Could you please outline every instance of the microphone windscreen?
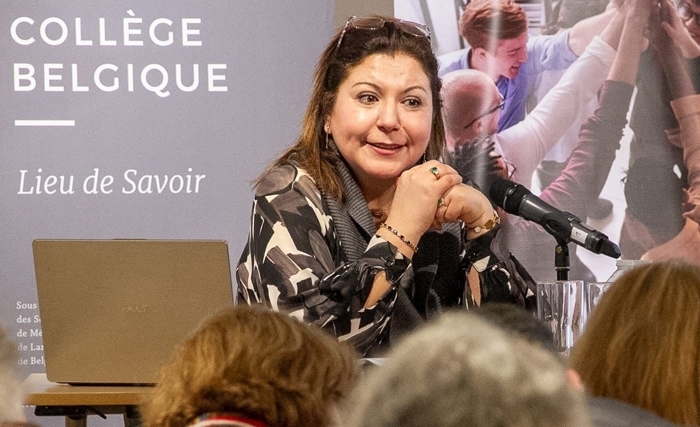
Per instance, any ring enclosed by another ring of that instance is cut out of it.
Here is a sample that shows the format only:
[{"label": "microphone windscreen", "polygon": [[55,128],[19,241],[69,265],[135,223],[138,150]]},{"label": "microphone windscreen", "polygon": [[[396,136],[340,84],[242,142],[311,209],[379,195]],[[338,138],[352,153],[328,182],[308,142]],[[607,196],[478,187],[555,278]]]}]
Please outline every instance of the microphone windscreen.
[{"label": "microphone windscreen", "polygon": [[529,190],[523,186],[511,181],[504,179],[498,179],[493,182],[489,191],[489,197],[493,203],[505,210],[508,213],[518,215],[521,202],[526,195],[531,194]]}]

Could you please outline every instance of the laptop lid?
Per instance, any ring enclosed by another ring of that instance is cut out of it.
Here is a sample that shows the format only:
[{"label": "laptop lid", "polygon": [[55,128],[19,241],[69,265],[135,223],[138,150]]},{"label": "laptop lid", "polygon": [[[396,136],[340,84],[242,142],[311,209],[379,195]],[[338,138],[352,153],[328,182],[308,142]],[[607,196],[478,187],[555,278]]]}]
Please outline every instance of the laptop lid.
[{"label": "laptop lid", "polygon": [[47,378],[53,382],[77,384],[155,384],[158,371],[168,360],[173,349],[207,317],[234,304],[228,249],[226,241],[202,240],[40,240],[33,241],[33,250],[39,307],[41,317]]}]

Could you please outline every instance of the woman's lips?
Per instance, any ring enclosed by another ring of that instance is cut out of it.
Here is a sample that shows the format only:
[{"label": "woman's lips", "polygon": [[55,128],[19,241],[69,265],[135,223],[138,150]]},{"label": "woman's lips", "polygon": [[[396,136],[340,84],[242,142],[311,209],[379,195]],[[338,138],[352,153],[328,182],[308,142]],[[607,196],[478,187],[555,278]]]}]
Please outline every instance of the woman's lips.
[{"label": "woman's lips", "polygon": [[381,143],[374,143],[368,142],[367,144],[371,146],[380,150],[384,150],[393,151],[397,150],[403,146],[397,144]]}]

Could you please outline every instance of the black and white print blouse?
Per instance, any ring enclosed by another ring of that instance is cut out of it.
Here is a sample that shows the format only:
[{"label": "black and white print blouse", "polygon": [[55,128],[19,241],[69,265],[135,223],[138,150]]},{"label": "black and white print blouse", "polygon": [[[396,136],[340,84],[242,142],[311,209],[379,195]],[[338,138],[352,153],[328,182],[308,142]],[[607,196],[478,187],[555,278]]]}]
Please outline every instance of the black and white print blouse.
[{"label": "black and white print blouse", "polygon": [[[462,223],[445,224],[441,232],[429,230],[420,240],[412,261],[404,257],[393,244],[376,235],[376,228],[365,200],[347,167],[341,162],[337,166],[345,191],[345,204],[322,194],[306,171],[292,164],[274,167],[258,184],[252,210],[250,235],[237,267],[238,303],[260,303],[316,325],[337,337],[341,341],[349,341],[363,356],[374,355],[393,339],[417,326],[444,308],[473,305],[469,286],[465,286],[467,269],[473,264],[480,271],[482,303],[489,301],[510,302],[532,308],[534,299],[529,276],[512,256],[497,257],[490,249],[495,230],[471,242],[465,242]],[[364,307],[376,274],[383,271],[393,287],[373,307]]]}]

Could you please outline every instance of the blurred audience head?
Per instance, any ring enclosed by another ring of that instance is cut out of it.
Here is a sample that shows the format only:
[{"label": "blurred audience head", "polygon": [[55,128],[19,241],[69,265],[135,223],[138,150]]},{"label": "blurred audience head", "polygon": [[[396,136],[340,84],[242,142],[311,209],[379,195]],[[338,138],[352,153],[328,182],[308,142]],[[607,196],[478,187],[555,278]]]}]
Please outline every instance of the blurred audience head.
[{"label": "blurred audience head", "polygon": [[574,390],[568,383],[562,365],[556,357],[541,347],[511,335],[472,314],[464,312],[450,312],[409,335],[390,352],[385,364],[370,371],[353,395],[344,425],[348,427],[422,427],[426,426],[445,427],[467,426],[476,427],[579,427],[589,425],[582,394]]},{"label": "blurred audience head", "polygon": [[522,307],[509,304],[498,303],[484,304],[473,311],[478,317],[504,330],[530,342],[539,345],[554,355],[559,355],[553,339],[553,335],[546,325],[534,316],[533,313],[526,310]]},{"label": "blurred audience head", "polygon": [[579,373],[585,387],[593,396],[616,399],[652,412],[674,423],[682,425],[700,425],[700,306],[700,268],[677,261],[653,263],[636,267],[617,280],[604,295],[587,322],[585,330],[574,346],[570,360],[571,367]]},{"label": "blurred audience head", "polygon": [[354,351],[328,334],[287,315],[257,306],[239,305],[210,318],[177,349],[171,362],[161,370],[158,383],[151,400],[144,405],[142,412],[145,426],[170,427],[192,425],[199,419],[221,414],[255,421],[271,427],[331,426],[337,417],[337,407],[350,391],[358,374],[357,360]]},{"label": "blurred audience head", "polygon": [[17,374],[18,351],[15,344],[8,336],[4,329],[0,326],[0,426],[6,426],[17,425],[25,420],[23,408],[23,401],[24,395],[22,386]]}]

